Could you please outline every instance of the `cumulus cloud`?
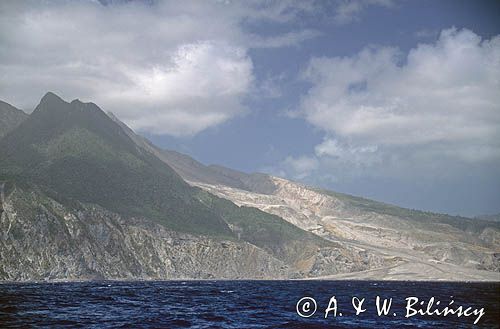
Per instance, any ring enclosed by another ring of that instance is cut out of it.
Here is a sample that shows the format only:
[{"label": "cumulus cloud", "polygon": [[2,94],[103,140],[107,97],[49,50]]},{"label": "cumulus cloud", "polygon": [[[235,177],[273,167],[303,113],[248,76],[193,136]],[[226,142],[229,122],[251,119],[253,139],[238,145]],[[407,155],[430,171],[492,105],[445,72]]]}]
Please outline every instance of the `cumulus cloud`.
[{"label": "cumulus cloud", "polygon": [[[406,55],[396,48],[382,47],[368,47],[351,57],[313,58],[301,76],[312,85],[303,98],[297,115],[304,117],[307,121],[325,132],[325,140],[315,148],[318,172],[341,172],[344,176],[362,171],[370,175],[384,174],[393,176],[399,174],[447,175],[445,168],[462,168],[458,172],[471,165],[499,164],[500,158],[500,35],[486,40],[469,30],[458,30],[453,28],[442,31],[438,40],[431,44],[419,44]],[[291,168],[284,163],[283,167]]]},{"label": "cumulus cloud", "polygon": [[134,128],[155,133],[179,136],[192,135],[221,123],[245,111],[244,100],[250,91],[255,89],[255,79],[252,60],[247,51],[253,47],[285,47],[292,46],[316,35],[312,30],[298,30],[272,36],[250,34],[243,24],[257,24],[263,21],[279,24],[292,20],[301,13],[308,13],[314,9],[310,3],[282,1],[272,2],[174,1],[146,2],[106,1],[104,5],[97,1],[62,1],[0,2],[0,76],[0,98],[28,110],[33,108],[41,96],[48,90],[56,92],[66,99],[78,98],[94,102],[114,113]]},{"label": "cumulus cloud", "polygon": [[[252,63],[244,49],[210,41],[191,44],[185,44],[177,48],[172,55],[169,63],[165,65],[157,65],[145,69],[141,67],[133,68],[124,68],[123,72],[134,87],[124,93],[118,89],[98,95],[103,102],[112,104],[117,100],[128,105],[122,114],[127,117],[130,124],[137,129],[161,134],[167,132],[174,135],[192,135],[208,127],[214,126],[243,111],[240,100],[247,93],[251,86],[253,77],[252,72]],[[136,109],[151,109],[150,116],[145,116],[143,112],[136,113]]]}]

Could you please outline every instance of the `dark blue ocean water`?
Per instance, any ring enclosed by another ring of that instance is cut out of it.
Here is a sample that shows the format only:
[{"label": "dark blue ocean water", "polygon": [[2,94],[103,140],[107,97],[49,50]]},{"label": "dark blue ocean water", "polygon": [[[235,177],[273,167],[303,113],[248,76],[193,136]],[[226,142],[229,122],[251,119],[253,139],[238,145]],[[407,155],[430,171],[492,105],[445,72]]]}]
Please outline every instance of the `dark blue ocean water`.
[{"label": "dark blue ocean water", "polygon": [[[174,281],[152,282],[112,282],[0,284],[0,328],[51,327],[122,328],[472,328],[500,328],[500,283],[439,283],[393,282],[323,281]],[[473,323],[476,317],[436,316],[416,316],[405,318],[406,297],[414,296],[426,302],[433,296],[445,306],[453,299],[455,306],[484,308],[485,314],[475,327]],[[310,318],[301,318],[295,309],[298,301],[305,296],[314,297],[318,309]],[[394,298],[389,316],[377,316],[375,301],[377,295],[383,298]],[[367,310],[356,317],[351,301],[353,296],[366,299],[362,306]],[[333,317],[333,310],[325,320],[324,312],[332,295],[337,299],[337,317]]]}]

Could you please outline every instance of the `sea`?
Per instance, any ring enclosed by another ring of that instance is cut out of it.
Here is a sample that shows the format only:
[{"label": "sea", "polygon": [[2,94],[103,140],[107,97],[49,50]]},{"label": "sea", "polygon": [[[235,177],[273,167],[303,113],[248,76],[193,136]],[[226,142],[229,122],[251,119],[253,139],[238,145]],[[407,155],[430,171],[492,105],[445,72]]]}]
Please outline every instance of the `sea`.
[{"label": "sea", "polygon": [[[230,328],[468,328],[500,328],[500,283],[403,282],[349,281],[291,281],[118,281],[39,283],[0,283],[0,328]],[[446,307],[454,311],[446,316],[441,312]]]}]

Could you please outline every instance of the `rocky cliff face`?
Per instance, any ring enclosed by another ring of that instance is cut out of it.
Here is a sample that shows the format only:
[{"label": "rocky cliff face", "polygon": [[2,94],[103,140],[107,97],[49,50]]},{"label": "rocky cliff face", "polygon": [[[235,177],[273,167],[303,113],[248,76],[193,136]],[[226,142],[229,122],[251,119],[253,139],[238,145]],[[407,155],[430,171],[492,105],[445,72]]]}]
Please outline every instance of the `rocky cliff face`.
[{"label": "rocky cliff face", "polygon": [[180,233],[169,230],[162,225],[140,218],[126,219],[99,206],[79,203],[73,208],[63,205],[37,190],[26,190],[13,185],[10,192],[4,191],[1,206],[0,227],[2,234],[0,238],[0,280],[75,280],[98,279],[218,279],[277,279],[307,277],[363,270],[384,263],[383,258],[371,257],[361,252],[329,247],[322,248],[297,262],[291,264],[277,258],[265,250],[244,241],[206,237]]},{"label": "rocky cliff face", "polygon": [[4,201],[0,224],[3,233],[0,242],[0,280],[86,279],[100,278],[129,279],[212,278],[283,278],[290,275],[291,270],[287,265],[252,245],[234,241],[213,239],[178,233],[168,230],[164,226],[141,219],[125,220],[120,216],[97,206],[89,205],[81,205],[76,209],[70,209],[35,191],[29,192],[16,188]]}]

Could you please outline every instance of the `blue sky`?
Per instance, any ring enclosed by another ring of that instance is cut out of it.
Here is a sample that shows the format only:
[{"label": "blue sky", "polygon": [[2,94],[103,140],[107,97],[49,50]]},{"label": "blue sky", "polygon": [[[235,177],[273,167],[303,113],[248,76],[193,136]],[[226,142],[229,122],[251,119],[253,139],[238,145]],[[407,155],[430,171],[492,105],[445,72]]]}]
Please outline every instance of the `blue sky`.
[{"label": "blue sky", "polygon": [[214,163],[249,172],[261,171],[339,191],[363,196],[412,208],[466,215],[500,212],[500,84],[500,4],[495,1],[414,1],[361,0],[357,1],[193,2],[94,2],[90,1],[6,2],[2,4],[0,41],[9,47],[0,52],[0,98],[29,111],[48,89],[67,99],[78,98],[91,101],[112,112],[159,146],[189,154],[204,163]]}]

